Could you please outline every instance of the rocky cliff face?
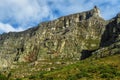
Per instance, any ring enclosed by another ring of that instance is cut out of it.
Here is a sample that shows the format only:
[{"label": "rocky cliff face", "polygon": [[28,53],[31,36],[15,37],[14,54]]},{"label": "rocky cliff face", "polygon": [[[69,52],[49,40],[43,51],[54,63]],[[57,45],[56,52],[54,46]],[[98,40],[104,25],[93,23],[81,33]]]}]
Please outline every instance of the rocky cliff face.
[{"label": "rocky cliff face", "polygon": [[[83,59],[92,55],[93,54],[97,55],[96,54],[103,51],[103,47],[107,46],[108,46],[114,43],[119,42],[119,23],[120,19],[119,15],[111,20],[107,21],[106,21],[100,17],[100,13],[99,9],[95,6],[92,10],[80,13],[73,14],[56,19],[57,20],[41,23],[36,27],[29,29],[25,31],[16,33],[17,32],[11,32],[0,35],[0,68],[8,67],[13,64],[11,63],[18,62],[32,62],[37,60],[50,59],[55,59],[53,58],[62,59],[69,59],[78,60]],[[101,49],[98,48],[102,47]],[[114,47],[109,47],[112,48]]]},{"label": "rocky cliff face", "polygon": [[107,24],[104,32],[102,36],[100,45],[100,49],[99,49],[92,53],[93,55],[94,53],[94,58],[99,58],[108,56],[116,54],[119,54],[120,52],[120,14],[117,15],[117,16],[110,20],[109,20]]}]

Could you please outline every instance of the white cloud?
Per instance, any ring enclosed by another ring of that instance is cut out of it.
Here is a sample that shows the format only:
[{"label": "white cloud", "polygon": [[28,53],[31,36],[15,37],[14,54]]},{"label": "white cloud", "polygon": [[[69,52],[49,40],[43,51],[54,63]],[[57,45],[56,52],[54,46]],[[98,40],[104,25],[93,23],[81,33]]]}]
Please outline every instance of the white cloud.
[{"label": "white cloud", "polygon": [[8,32],[13,31],[18,32],[19,31],[23,31],[25,29],[23,29],[19,27],[20,28],[15,28],[13,27],[9,24],[4,24],[0,22],[0,31],[3,32]]},{"label": "white cloud", "polygon": [[0,12],[1,10],[0,15],[0,21],[2,21],[2,22],[8,19],[10,19],[9,23],[13,24],[15,23],[20,24],[18,25],[25,27],[26,25],[26,27],[31,24],[33,23],[31,22],[38,21],[42,20],[42,18],[48,17],[49,13],[49,9],[45,3],[43,2],[45,1],[40,1],[41,3],[38,2],[38,0],[0,0]]},{"label": "white cloud", "polygon": [[[74,13],[79,12],[85,11],[90,9],[93,8],[94,5],[97,5],[101,10],[102,15],[105,19],[109,19],[116,15],[120,10],[120,4],[119,6],[120,0],[0,0],[0,22],[5,24],[6,26],[7,22],[12,28],[4,31],[11,31],[9,30],[15,31],[18,27],[22,29],[26,29],[29,28],[30,25],[31,27],[37,25],[38,23],[43,21],[47,19],[47,20],[51,20],[57,18],[61,16],[63,16]],[[0,30],[2,29],[1,27]],[[20,26],[22,27],[19,27]]]}]

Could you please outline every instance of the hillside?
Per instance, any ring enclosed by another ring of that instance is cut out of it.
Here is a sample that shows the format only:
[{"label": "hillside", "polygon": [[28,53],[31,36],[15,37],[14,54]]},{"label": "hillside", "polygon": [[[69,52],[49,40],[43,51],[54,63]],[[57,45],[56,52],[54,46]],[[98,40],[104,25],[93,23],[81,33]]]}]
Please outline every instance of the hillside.
[{"label": "hillside", "polygon": [[[49,79],[47,80],[53,80],[51,79],[56,80],[119,80],[120,78],[120,65],[119,65],[120,63],[119,58],[120,60],[120,55],[113,55],[115,56],[111,56],[104,58],[93,61],[95,60],[92,60],[88,59],[80,62],[76,62],[76,63],[65,67],[59,70],[55,70],[50,72],[45,72],[41,73],[41,72],[37,75],[33,75],[29,76],[29,80],[31,77],[32,79],[36,79],[36,80],[40,78],[43,80],[45,79],[45,80]],[[41,76],[42,74],[42,78]]]},{"label": "hillside", "polygon": [[[40,64],[36,66],[29,66],[25,64],[23,65],[24,64],[19,64],[18,63],[19,67],[15,69],[13,69],[6,75],[7,74],[3,74],[7,76],[6,77],[1,75],[0,78],[0,79],[7,80],[9,77],[9,80],[119,80],[120,78],[120,63],[119,58],[120,60],[120,55],[118,54],[116,55],[111,56],[103,58],[102,58],[95,60],[91,59],[91,58],[81,61],[76,61],[75,63],[67,65],[64,63],[65,64],[52,64],[51,66],[50,62],[53,63],[53,62],[55,63],[55,61],[45,61],[49,64],[44,64],[44,66],[40,66],[42,65]],[[39,70],[40,68],[45,69],[46,67],[46,70]],[[58,61],[61,62],[63,61]],[[65,61],[67,61],[66,59]],[[72,62],[71,60],[70,62]],[[58,68],[55,68],[56,67]]]},{"label": "hillside", "polygon": [[25,31],[16,33],[14,32],[7,33],[0,35],[0,61],[1,59],[0,66],[2,68],[11,66],[13,62],[33,62],[39,60],[52,59],[56,58],[63,59],[70,59],[79,60],[81,55],[82,54],[80,54],[82,50],[95,50],[99,48],[100,41],[101,39],[101,35],[103,34],[103,30],[104,30],[106,21],[102,19],[99,15],[99,10],[96,6],[95,8],[89,11],[74,14],[62,17],[53,21],[41,23],[36,27],[29,29]]},{"label": "hillside", "polygon": [[101,79],[105,80],[106,79],[112,79],[119,80],[120,76],[119,56],[120,50],[120,14],[110,20],[104,20],[100,15],[100,9],[95,6],[94,8],[88,11],[83,12],[69,15],[68,16],[64,16],[52,21],[40,23],[38,26],[34,27],[22,32],[13,32],[5,33],[0,35],[0,64],[1,78],[6,76],[7,78],[4,79],[10,79],[10,80],[14,79],[18,80],[20,79],[27,80],[31,79],[32,80],[36,80],[40,79],[47,80],[53,79],[57,80],[61,79],[66,80],[73,80],[73,78],[82,80],[91,79],[97,79],[95,80]]}]

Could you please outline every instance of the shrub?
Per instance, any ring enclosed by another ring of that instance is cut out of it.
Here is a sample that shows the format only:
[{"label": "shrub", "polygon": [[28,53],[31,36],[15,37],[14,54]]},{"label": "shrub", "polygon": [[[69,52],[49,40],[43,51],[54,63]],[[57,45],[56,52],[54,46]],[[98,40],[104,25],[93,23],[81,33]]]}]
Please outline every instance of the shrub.
[{"label": "shrub", "polygon": [[111,65],[107,65],[105,66],[101,66],[99,67],[100,75],[101,78],[109,78],[107,79],[111,78],[115,78],[114,77],[119,75],[119,74],[116,67],[115,67]]},{"label": "shrub", "polygon": [[99,67],[100,73],[100,74],[105,73],[107,73],[116,74],[117,70],[116,68],[112,66],[107,65],[105,66],[101,66]]},{"label": "shrub", "polygon": [[32,75],[28,78],[31,79],[35,79],[36,77]]},{"label": "shrub", "polygon": [[118,71],[117,73],[116,71],[116,76],[119,76],[120,78],[120,71]]},{"label": "shrub", "polygon": [[18,78],[15,80],[23,80],[19,78]]},{"label": "shrub", "polygon": [[81,72],[77,74],[76,75],[77,78],[89,77],[91,76],[87,73],[89,72]]},{"label": "shrub", "polygon": [[86,70],[90,73],[95,73],[99,70],[94,66],[91,66]]},{"label": "shrub", "polygon": [[114,78],[115,76],[111,74],[107,73],[103,73],[103,75],[102,73],[100,77],[103,78]]},{"label": "shrub", "polygon": [[46,72],[41,72],[40,71],[39,76],[40,79],[44,78],[44,73]]},{"label": "shrub", "polygon": [[1,74],[0,75],[0,80],[7,80],[7,77]]},{"label": "shrub", "polygon": [[53,80],[53,77],[46,77],[45,80]]},{"label": "shrub", "polygon": [[77,77],[75,75],[71,75],[67,77],[67,80],[77,80]]}]

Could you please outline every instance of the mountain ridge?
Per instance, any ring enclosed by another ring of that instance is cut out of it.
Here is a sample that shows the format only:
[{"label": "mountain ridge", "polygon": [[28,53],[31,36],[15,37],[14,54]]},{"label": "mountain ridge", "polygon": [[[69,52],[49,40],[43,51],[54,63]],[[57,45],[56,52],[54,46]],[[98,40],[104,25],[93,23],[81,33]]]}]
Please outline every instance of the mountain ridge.
[{"label": "mountain ridge", "polygon": [[[61,17],[55,20],[47,22],[40,23],[37,27],[31,28],[27,30],[20,32],[11,32],[0,35],[0,69],[7,68],[12,67],[10,66],[14,63],[21,62],[32,62],[41,60],[52,59],[62,59],[62,60],[66,59],[79,60],[84,59],[93,55],[96,58],[104,57],[104,56],[104,53],[102,54],[102,52],[106,51],[106,53],[108,53],[110,48],[113,53],[105,54],[105,56],[113,55],[119,52],[119,46],[117,45],[111,47],[110,46],[110,45],[115,43],[117,44],[114,40],[119,41],[119,15],[116,17],[110,20],[104,20],[100,15],[100,10],[95,6],[94,8],[88,11],[85,11],[81,13],[72,14],[67,16]],[[105,46],[107,46],[107,49],[109,50],[106,50]],[[99,55],[103,55],[102,57]],[[112,28],[110,27],[113,26]],[[116,35],[117,33],[117,37]]]}]

